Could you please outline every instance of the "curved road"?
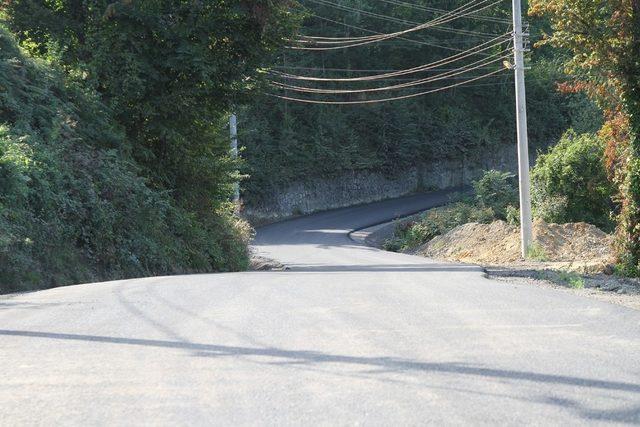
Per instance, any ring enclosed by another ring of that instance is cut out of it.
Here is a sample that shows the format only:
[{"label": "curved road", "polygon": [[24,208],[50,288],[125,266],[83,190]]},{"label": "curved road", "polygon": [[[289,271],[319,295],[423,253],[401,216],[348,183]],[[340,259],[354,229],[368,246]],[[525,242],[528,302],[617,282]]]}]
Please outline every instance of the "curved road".
[{"label": "curved road", "polygon": [[290,271],[163,277],[74,286],[0,298],[0,425],[185,424],[263,425],[538,424],[640,424],[640,312],[559,291],[487,280],[479,268],[434,262],[417,257],[383,252],[354,243],[347,232],[444,202],[447,193],[433,193],[309,216],[261,228],[255,244],[259,252],[288,264]]}]

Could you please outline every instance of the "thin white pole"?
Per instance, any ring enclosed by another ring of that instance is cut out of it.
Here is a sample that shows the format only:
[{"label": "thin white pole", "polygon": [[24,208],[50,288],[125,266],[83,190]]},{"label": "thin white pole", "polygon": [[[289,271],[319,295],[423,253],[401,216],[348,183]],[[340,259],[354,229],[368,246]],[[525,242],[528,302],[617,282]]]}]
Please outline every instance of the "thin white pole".
[{"label": "thin white pole", "polygon": [[[238,157],[238,148],[237,125],[237,117],[235,113],[232,113],[229,119],[229,123],[231,143],[231,152],[234,159]],[[239,183],[236,182],[234,185],[234,192],[233,199],[234,203],[238,204],[240,197],[239,187]]]},{"label": "thin white pole", "polygon": [[530,186],[527,122],[526,96],[524,60],[523,55],[524,49],[522,28],[521,7],[521,0],[512,0],[513,11],[515,74],[516,102],[517,128],[519,175],[520,205],[521,239],[521,247],[522,255],[525,259],[533,240],[532,231],[533,226],[532,222]]}]

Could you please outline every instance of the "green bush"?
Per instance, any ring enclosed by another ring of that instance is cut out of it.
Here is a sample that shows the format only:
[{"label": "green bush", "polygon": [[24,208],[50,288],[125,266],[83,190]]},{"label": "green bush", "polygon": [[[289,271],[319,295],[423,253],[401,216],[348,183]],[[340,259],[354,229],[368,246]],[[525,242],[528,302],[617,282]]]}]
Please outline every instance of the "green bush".
[{"label": "green bush", "polygon": [[110,119],[110,114],[93,93],[71,83],[50,63],[29,58],[18,48],[12,36],[0,27],[0,292],[36,289],[74,283],[148,275],[243,269],[247,264],[247,244],[251,230],[234,218],[229,204],[213,201],[198,212],[188,212],[167,192],[151,188],[129,156],[124,132]]},{"label": "green bush", "polygon": [[435,237],[446,233],[456,227],[470,222],[485,223],[490,223],[498,219],[506,220],[516,225],[519,221],[518,198],[518,191],[514,181],[514,175],[506,172],[491,170],[485,172],[479,180],[473,182],[475,193],[473,197],[464,198],[454,203],[425,212],[419,220],[408,222],[400,222],[396,228],[393,237],[385,242],[384,249],[394,251],[404,251],[413,249],[428,242]]},{"label": "green bush", "polygon": [[550,148],[548,152],[539,156],[532,172],[532,198],[535,216],[547,222],[561,223],[582,221],[590,223],[607,230],[612,230],[611,212],[614,208],[613,200],[614,188],[609,181],[603,162],[604,152],[604,143],[595,134],[577,134],[572,130],[568,130],[557,144]]},{"label": "green bush", "polygon": [[515,180],[515,175],[507,172],[502,172],[494,170],[490,170],[485,172],[481,178],[473,182],[473,187],[476,195],[476,199],[479,205],[493,210],[497,218],[507,220],[507,208],[510,206],[518,206],[518,189]]},{"label": "green bush", "polygon": [[509,206],[507,207],[506,212],[506,222],[510,224],[510,225],[519,226],[520,224],[520,209],[514,206]]},{"label": "green bush", "polygon": [[435,237],[445,233],[460,225],[470,222],[489,223],[495,219],[494,213],[491,208],[480,207],[464,202],[458,202],[443,207],[432,209],[423,214],[419,220],[410,222],[400,222],[395,230],[394,237],[385,242],[384,247],[386,250],[397,251],[403,251],[415,248],[429,241]]}]

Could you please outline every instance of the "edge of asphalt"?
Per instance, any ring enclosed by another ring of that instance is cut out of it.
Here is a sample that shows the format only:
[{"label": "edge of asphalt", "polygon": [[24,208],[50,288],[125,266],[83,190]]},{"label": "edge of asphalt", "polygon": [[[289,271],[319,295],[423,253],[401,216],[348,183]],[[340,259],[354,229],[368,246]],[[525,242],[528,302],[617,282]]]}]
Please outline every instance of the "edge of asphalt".
[{"label": "edge of asphalt", "polygon": [[438,204],[428,208],[419,210],[399,216],[393,219],[375,223],[370,225],[353,230],[348,233],[348,237],[353,241],[360,244],[375,247],[377,246],[370,244],[369,237],[379,231],[391,226],[396,222],[405,221],[426,211],[446,205],[444,204]]},{"label": "edge of asphalt", "polygon": [[[429,210],[447,205],[449,202],[444,202],[442,203],[438,203],[428,208],[424,208],[409,212],[403,214],[394,218],[381,221],[362,227],[353,230],[348,233],[348,237],[354,242],[368,246],[373,246],[366,241],[368,237],[387,226],[389,226],[397,221],[402,221],[423,213]],[[467,193],[469,191],[468,187],[457,187],[450,189],[453,192]]]},{"label": "edge of asphalt", "polygon": [[[640,301],[632,294],[620,295],[606,290],[588,289],[571,289],[547,279],[513,275],[504,276],[495,274],[490,267],[474,264],[454,263],[476,267],[484,278],[502,282],[506,281],[512,283],[550,289],[557,291],[570,293],[583,298],[593,299],[633,310],[640,310]],[[426,209],[418,212],[400,217],[393,220],[358,229],[353,231],[348,234],[350,239],[356,243],[361,245],[375,248],[379,250],[384,251],[380,246],[380,240],[390,236],[393,229],[394,223],[408,220],[413,217],[430,209]],[[383,230],[386,228],[392,228],[390,231]]]},{"label": "edge of asphalt", "polygon": [[[361,245],[377,249],[381,251],[387,251],[379,246],[379,242],[373,241],[384,237],[387,233],[383,230],[388,227],[393,227],[394,223],[407,220],[431,209],[443,206],[445,204],[439,204],[427,209],[423,209],[416,212],[403,215],[392,220],[379,223],[363,228],[359,228],[348,233],[348,237],[354,242]],[[470,264],[455,262],[451,262],[447,261],[447,263],[467,266],[471,268],[476,267],[481,276],[488,279],[490,275],[487,269],[483,266],[476,264]],[[373,240],[369,239],[374,235],[379,232],[381,236]],[[420,258],[428,260],[430,258],[420,257]],[[404,254],[408,256],[412,254]]]}]

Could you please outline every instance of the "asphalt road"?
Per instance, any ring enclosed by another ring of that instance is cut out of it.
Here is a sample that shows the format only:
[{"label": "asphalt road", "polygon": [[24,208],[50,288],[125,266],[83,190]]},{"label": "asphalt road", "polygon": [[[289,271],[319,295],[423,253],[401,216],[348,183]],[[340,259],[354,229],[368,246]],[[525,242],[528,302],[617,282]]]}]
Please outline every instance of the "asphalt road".
[{"label": "asphalt road", "polygon": [[291,271],[164,277],[81,285],[0,298],[0,425],[176,425],[368,425],[535,424],[539,425],[640,424],[640,312],[554,290],[487,280],[479,268],[434,262],[416,257],[387,253],[359,245],[349,239],[348,231],[437,204],[447,196],[437,193],[309,216],[260,229],[256,242],[258,251],[290,265]]}]

